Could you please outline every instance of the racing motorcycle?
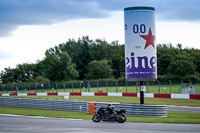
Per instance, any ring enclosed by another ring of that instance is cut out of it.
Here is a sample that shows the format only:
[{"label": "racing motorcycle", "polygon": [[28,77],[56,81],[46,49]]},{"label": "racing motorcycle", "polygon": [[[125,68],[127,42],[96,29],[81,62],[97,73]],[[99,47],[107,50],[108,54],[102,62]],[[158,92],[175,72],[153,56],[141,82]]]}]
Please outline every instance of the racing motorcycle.
[{"label": "racing motorcycle", "polygon": [[117,109],[113,106],[112,105],[113,111],[113,113],[111,113],[111,110],[110,112],[108,107],[102,107],[98,109],[98,110],[92,118],[93,122],[108,121],[117,121],[119,123],[124,123],[126,120],[126,116],[125,114],[126,110],[118,110],[120,111],[116,110]]}]

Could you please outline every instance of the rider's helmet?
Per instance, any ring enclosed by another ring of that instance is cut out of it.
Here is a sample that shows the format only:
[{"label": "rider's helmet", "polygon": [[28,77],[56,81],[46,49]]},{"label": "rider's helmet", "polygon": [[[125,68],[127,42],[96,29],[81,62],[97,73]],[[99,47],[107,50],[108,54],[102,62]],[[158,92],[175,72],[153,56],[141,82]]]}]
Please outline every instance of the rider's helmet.
[{"label": "rider's helmet", "polygon": [[108,104],[107,107],[108,108],[112,110],[116,107],[112,106],[112,104]]},{"label": "rider's helmet", "polygon": [[107,107],[110,108],[113,106],[110,104],[108,104]]},{"label": "rider's helmet", "polygon": [[108,104],[107,106],[112,106],[112,104]]}]

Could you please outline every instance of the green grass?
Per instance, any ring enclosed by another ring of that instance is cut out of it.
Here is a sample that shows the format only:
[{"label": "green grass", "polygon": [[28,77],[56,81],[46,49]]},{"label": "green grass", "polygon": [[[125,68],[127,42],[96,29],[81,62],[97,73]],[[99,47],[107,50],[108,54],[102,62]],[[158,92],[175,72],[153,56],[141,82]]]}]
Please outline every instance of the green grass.
[{"label": "green grass", "polygon": [[35,116],[40,116],[49,117],[62,118],[66,118],[83,119],[91,119],[92,115],[90,114],[88,114],[84,112],[80,112],[64,111],[56,111],[52,110],[36,109],[24,108],[12,107],[8,107],[0,106],[0,114],[13,114],[18,115]]},{"label": "green grass", "polygon": [[[129,103],[140,103],[140,98],[136,97],[125,97],[105,96],[71,96],[70,95],[69,100],[78,100],[89,101],[106,102],[112,102]],[[159,98],[144,98],[144,103],[147,104],[165,105],[169,105],[184,106],[200,107],[200,100],[190,99],[177,99]],[[64,99],[64,96],[24,96],[24,98],[34,98],[51,99]]]},{"label": "green grass", "polygon": [[[91,120],[93,115],[82,112],[78,112],[62,111],[55,111],[51,110],[35,109],[22,108],[12,107],[4,107],[0,106],[0,114],[14,114],[18,115],[35,116],[53,117],[56,118],[67,118],[82,119]],[[151,117],[127,117],[127,121],[130,122],[140,122],[157,123],[185,123],[200,124],[200,112],[186,112],[172,111],[168,111],[168,116],[167,118]]]},{"label": "green grass", "polygon": [[136,122],[140,122],[157,123],[177,123],[181,124],[186,123],[196,124],[200,124],[200,112],[189,112],[173,111],[168,111],[168,117],[164,118],[156,117],[128,117],[127,121]]}]

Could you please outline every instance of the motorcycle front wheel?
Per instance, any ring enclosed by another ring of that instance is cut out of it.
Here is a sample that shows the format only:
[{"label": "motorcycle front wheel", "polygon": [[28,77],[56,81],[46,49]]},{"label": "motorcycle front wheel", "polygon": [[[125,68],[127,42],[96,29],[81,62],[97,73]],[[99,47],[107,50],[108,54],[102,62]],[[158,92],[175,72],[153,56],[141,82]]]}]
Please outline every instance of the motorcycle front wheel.
[{"label": "motorcycle front wheel", "polygon": [[100,122],[102,119],[101,115],[99,114],[95,114],[92,118],[93,122]]},{"label": "motorcycle front wheel", "polygon": [[120,123],[124,123],[126,120],[126,116],[123,114],[119,115],[117,118],[117,122]]}]

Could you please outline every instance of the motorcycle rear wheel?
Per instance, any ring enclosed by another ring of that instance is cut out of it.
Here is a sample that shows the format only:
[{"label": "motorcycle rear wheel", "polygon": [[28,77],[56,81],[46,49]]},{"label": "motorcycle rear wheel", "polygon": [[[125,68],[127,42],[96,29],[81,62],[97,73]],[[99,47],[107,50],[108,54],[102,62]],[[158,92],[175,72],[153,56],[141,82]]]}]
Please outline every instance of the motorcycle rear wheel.
[{"label": "motorcycle rear wheel", "polygon": [[120,123],[124,123],[126,121],[126,117],[123,113],[122,115],[119,115],[117,119],[117,122]]},{"label": "motorcycle rear wheel", "polygon": [[100,122],[102,119],[101,115],[99,114],[95,114],[92,118],[93,122]]}]

